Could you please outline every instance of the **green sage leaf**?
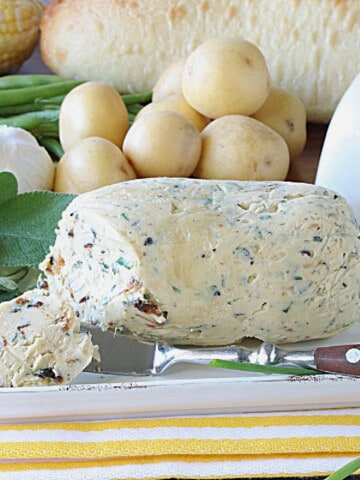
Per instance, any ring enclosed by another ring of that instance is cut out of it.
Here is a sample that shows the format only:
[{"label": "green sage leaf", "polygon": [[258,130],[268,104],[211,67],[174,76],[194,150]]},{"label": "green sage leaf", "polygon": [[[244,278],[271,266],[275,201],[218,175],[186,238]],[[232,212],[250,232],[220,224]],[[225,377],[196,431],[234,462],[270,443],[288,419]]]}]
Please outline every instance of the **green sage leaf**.
[{"label": "green sage leaf", "polygon": [[14,266],[25,265],[35,267],[42,261],[48,252],[50,246],[54,243],[56,235],[56,229],[63,211],[73,199],[75,195],[56,193],[48,191],[34,191],[17,195],[8,199],[0,204],[0,266]]},{"label": "green sage leaf", "polygon": [[14,174],[3,170],[0,174],[0,205],[3,203],[16,196],[18,187],[17,180]]}]

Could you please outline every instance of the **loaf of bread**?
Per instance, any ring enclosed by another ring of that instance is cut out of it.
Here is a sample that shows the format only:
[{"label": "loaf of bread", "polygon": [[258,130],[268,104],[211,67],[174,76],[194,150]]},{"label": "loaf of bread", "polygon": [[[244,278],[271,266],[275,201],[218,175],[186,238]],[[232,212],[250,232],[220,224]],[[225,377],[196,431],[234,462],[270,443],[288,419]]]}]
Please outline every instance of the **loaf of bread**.
[{"label": "loaf of bread", "polygon": [[344,330],[359,319],[360,293],[360,243],[358,228],[351,209],[342,197],[326,189],[308,184],[284,182],[242,182],[165,178],[135,180],[110,186],[78,196],[64,212],[54,246],[41,266],[47,277],[50,295],[72,306],[81,323],[107,329],[115,329],[127,335],[185,345],[223,345],[241,341],[245,337],[254,337],[270,342],[281,343],[328,337]]},{"label": "loaf of bread", "polygon": [[51,0],[42,19],[40,44],[43,60],[52,71],[65,77],[105,81],[123,92],[151,91],[159,76],[168,65],[179,58],[188,54],[204,40],[216,36],[241,36],[253,42],[261,49],[267,61],[273,84],[284,87],[301,98],[306,106],[309,122],[328,122],[341,97],[360,69],[360,37],[358,23],[360,16],[360,2],[356,0],[186,0],[180,1],[170,0]]}]

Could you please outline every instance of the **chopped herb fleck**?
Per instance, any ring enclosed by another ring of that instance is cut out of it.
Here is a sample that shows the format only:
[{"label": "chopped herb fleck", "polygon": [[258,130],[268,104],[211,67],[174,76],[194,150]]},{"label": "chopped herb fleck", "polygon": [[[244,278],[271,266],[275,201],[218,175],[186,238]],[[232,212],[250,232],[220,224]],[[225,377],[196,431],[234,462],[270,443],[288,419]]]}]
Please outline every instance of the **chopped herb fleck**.
[{"label": "chopped herb fleck", "polygon": [[294,279],[295,280],[299,281],[303,279],[301,276],[295,276]]},{"label": "chopped herb fleck", "polygon": [[289,311],[292,305],[292,301],[288,306],[283,309],[282,308],[282,312],[287,314]]},{"label": "chopped herb fleck", "polygon": [[251,256],[250,251],[245,247],[241,247],[239,246],[235,248],[235,252],[247,258],[251,258]]},{"label": "chopped herb fleck", "polygon": [[117,263],[125,268],[129,270],[132,268],[132,264],[129,262],[123,257],[119,257],[116,261],[116,263]]},{"label": "chopped herb fleck", "polygon": [[129,219],[125,213],[123,213],[121,214],[121,218],[122,218],[128,221]]},{"label": "chopped herb fleck", "polygon": [[313,257],[314,254],[312,250],[307,249],[304,249],[300,250],[300,253],[303,255],[310,256],[308,257]]},{"label": "chopped herb fleck", "polygon": [[176,293],[181,293],[181,289],[173,285],[172,286],[172,290]]},{"label": "chopped herb fleck", "polygon": [[314,242],[322,242],[323,240],[324,239],[320,236],[314,236],[313,239]]},{"label": "chopped herb fleck", "polygon": [[151,237],[147,237],[144,243],[144,246],[152,245],[154,242],[152,238]]},{"label": "chopped herb fleck", "polygon": [[221,294],[216,285],[211,285],[210,288],[211,292],[212,290],[213,296],[221,296]]},{"label": "chopped herb fleck", "polygon": [[235,248],[234,253],[236,253],[250,260],[250,265],[253,265],[254,263],[254,259],[249,250],[245,247],[240,247],[240,246]]}]

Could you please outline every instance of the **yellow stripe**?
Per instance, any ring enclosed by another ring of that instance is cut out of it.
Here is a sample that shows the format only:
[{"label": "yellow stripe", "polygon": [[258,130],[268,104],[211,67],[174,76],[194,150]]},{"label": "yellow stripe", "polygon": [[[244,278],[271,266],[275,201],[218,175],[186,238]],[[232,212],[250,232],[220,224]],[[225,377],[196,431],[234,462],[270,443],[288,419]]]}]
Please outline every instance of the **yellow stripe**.
[{"label": "yellow stripe", "polygon": [[357,413],[344,415],[299,415],[271,416],[259,417],[255,416],[249,417],[206,417],[168,418],[123,420],[113,421],[89,422],[74,422],[27,424],[0,425],[0,431],[15,430],[46,430],[89,431],[101,431],[109,429],[134,428],[179,427],[193,427],[200,428],[205,427],[234,428],[236,427],[249,428],[256,426],[262,426],[266,427],[273,426],[312,425],[360,425],[360,411],[358,409]]},{"label": "yellow stripe", "polygon": [[235,454],[247,455],[254,454],[262,456],[272,454],[326,453],[360,454],[360,437],[350,437],[294,438],[250,439],[226,439],[216,440],[180,439],[120,441],[88,442],[84,443],[76,442],[7,442],[0,445],[0,459],[39,459],[43,458],[60,459],[98,458],[117,457],[129,457],[178,454],[191,455],[196,451],[198,455]]},{"label": "yellow stripe", "polygon": [[[128,465],[136,465],[153,464],[173,462],[195,463],[200,461],[201,463],[220,462],[218,463],[240,461],[261,462],[264,460],[273,460],[275,461],[279,459],[300,460],[309,458],[309,454],[299,454],[295,455],[284,455],[280,456],[276,455],[264,455],[260,458],[256,455],[204,455],[200,458],[195,455],[172,455],[143,457],[121,458],[93,460],[75,461],[45,461],[37,462],[37,461],[19,464],[19,463],[0,464],[0,472],[48,470],[77,469],[81,468],[88,469],[99,467],[105,468],[108,467],[120,467]],[[317,454],[314,458],[333,458],[342,457],[343,455],[332,453],[331,455],[323,454]]]}]

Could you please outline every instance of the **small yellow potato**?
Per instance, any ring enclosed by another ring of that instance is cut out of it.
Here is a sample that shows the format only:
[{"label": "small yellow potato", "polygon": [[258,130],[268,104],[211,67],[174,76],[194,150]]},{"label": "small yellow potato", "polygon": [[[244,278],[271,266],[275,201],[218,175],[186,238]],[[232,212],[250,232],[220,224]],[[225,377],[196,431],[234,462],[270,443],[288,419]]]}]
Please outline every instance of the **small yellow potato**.
[{"label": "small yellow potato", "polygon": [[147,105],[140,110],[135,119],[136,120],[146,113],[151,111],[158,110],[169,110],[177,112],[183,115],[194,123],[196,127],[201,132],[205,126],[209,124],[210,120],[195,110],[191,107],[183,96],[178,94],[170,95],[162,100],[157,102],[152,102]]},{"label": "small yellow potato", "polygon": [[62,146],[65,152],[84,139],[90,137],[100,137],[105,138],[121,148],[124,137],[129,127],[129,122],[128,111],[120,94],[113,87],[101,82],[90,81],[76,87],[67,94],[60,107],[59,122],[59,138]]},{"label": "small yellow potato", "polygon": [[178,60],[173,62],[164,70],[158,79],[153,89],[152,96],[152,101],[157,102],[162,100],[170,95],[178,94],[182,94],[182,89],[181,84],[183,71],[187,57],[183,57]]},{"label": "small yellow potato", "polygon": [[280,135],[270,128],[253,118],[241,115],[231,115],[222,117],[213,121],[201,132],[202,144],[202,152],[197,167],[193,173],[193,177],[207,179],[252,180],[285,180],[289,167],[289,151],[286,143]]},{"label": "small yellow potato", "polygon": [[158,176],[177,177],[187,177],[191,175],[195,168],[199,159],[201,148],[200,133],[192,122],[182,115],[176,112],[168,110],[155,110],[141,116],[130,128],[124,140],[123,147],[123,152],[134,168],[139,177],[154,177]]},{"label": "small yellow potato", "polygon": [[263,105],[251,116],[265,124],[274,130],[282,136],[286,142],[288,146],[290,154],[290,161],[296,159],[301,153],[305,147],[307,135],[306,128],[307,119],[305,106],[299,98],[288,91],[282,88],[273,85],[270,90],[267,98]]},{"label": "small yellow potato", "polygon": [[57,192],[79,194],[97,189],[104,186],[125,181],[131,180],[136,178],[136,173],[118,146],[103,138],[99,137],[88,137],[80,142],[68,151],[64,153],[59,162],[56,172],[54,190]]},{"label": "small yellow potato", "polygon": [[260,108],[266,99],[270,86],[270,76],[264,56],[257,46],[241,38],[216,38],[204,42],[190,54],[186,61],[182,77],[182,91],[185,98],[192,107],[204,115],[212,119],[227,115],[236,114],[250,115]]}]

